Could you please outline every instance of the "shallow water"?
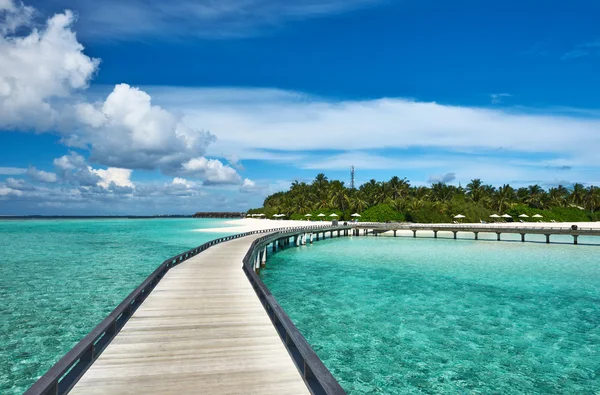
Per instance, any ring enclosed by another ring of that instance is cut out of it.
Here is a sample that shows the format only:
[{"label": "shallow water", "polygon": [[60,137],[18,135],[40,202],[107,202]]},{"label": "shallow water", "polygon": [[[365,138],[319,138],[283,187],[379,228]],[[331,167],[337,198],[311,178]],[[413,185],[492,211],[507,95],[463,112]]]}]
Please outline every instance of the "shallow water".
[{"label": "shallow water", "polygon": [[103,219],[99,220],[48,220],[0,221],[0,339],[0,395],[21,394],[106,316],[157,267],[166,259],[222,235],[196,232],[192,229],[221,227],[225,226],[224,220],[190,219]]},{"label": "shallow water", "polygon": [[[289,248],[271,256],[262,274],[263,280],[332,373],[350,394],[436,394],[440,393],[489,394],[594,394],[600,387],[600,246],[460,240],[417,238],[359,237],[326,240],[299,248]],[[572,238],[557,239],[568,243]]]}]

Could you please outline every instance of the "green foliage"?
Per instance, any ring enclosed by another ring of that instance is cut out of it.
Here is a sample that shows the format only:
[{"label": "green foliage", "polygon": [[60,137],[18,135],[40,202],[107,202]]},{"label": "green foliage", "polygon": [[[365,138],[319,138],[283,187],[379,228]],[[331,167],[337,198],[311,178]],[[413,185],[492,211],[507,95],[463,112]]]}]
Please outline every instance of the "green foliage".
[{"label": "green foliage", "polygon": [[379,204],[364,211],[362,215],[359,219],[359,221],[364,222],[401,222],[405,221],[405,216],[401,213],[393,209],[390,205],[386,204]]},{"label": "green foliage", "polygon": [[[249,214],[264,213],[269,219],[274,214],[285,214],[286,218],[300,220],[310,219],[328,221],[332,219],[329,215],[334,212],[339,215],[338,220],[345,221],[352,219],[351,214],[357,212],[362,215],[360,221],[405,221],[429,223],[451,222],[456,214],[464,215],[463,223],[471,222],[490,221],[490,215],[507,213],[513,216],[514,220],[519,220],[518,215],[525,213],[530,216],[538,213],[543,216],[543,220],[568,221],[586,221],[599,219],[600,203],[600,190],[592,186],[586,188],[581,184],[575,184],[570,189],[560,185],[545,191],[540,185],[533,185],[516,189],[507,184],[497,187],[485,184],[479,179],[472,180],[465,188],[439,183],[432,184],[431,187],[411,186],[407,178],[392,177],[389,181],[381,182],[370,180],[356,189],[347,188],[343,181],[329,180],[322,172],[310,183],[294,181],[288,191],[276,193],[267,197],[262,208],[248,210]],[[327,217],[318,217],[319,212]],[[526,221],[535,221],[529,217]]]}]

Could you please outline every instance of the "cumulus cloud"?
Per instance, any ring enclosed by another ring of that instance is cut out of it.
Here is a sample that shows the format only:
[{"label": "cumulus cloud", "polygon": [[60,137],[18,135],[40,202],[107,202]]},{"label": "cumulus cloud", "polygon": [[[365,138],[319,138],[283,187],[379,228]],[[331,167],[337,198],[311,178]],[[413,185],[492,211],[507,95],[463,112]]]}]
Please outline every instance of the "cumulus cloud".
[{"label": "cumulus cloud", "polygon": [[104,165],[134,169],[150,169],[159,168],[166,172],[171,171],[196,156],[203,155],[206,148],[215,138],[209,132],[189,128],[176,116],[160,107],[152,104],[151,98],[146,92],[125,84],[118,84],[103,103],[92,104],[86,103],[77,105],[77,115],[86,128],[65,141],[75,146],[88,144],[91,148],[92,160]]},{"label": "cumulus cloud", "polygon": [[83,47],[77,40],[71,26],[74,21],[74,14],[69,11],[52,16],[41,30],[33,28],[27,36],[11,36],[18,27],[28,28],[34,10],[12,0],[2,0],[4,11],[0,11],[0,73],[0,129],[35,129],[39,131],[45,131],[56,127],[67,120],[67,116],[62,112],[68,112],[60,101],[69,98],[76,92],[87,87],[100,62],[83,54]]},{"label": "cumulus cloud", "polygon": [[130,179],[133,170],[127,169],[117,168],[97,169],[93,169],[90,167],[88,167],[89,171],[94,174],[98,175],[100,179],[97,184],[99,186],[108,189],[111,185],[111,184],[117,187],[122,187],[133,188],[135,187],[133,183]]},{"label": "cumulus cloud", "polygon": [[232,167],[225,165],[220,161],[216,159],[208,159],[204,157],[197,157],[199,158],[194,158],[183,164],[179,172],[181,174],[194,176],[203,179],[205,185],[232,184],[239,184],[241,181],[241,177]]},{"label": "cumulus cloud", "polygon": [[49,183],[53,183],[57,181],[57,175],[54,173],[36,169],[35,167],[30,167],[27,171],[27,175],[33,179],[40,182]]},{"label": "cumulus cloud", "polygon": [[446,173],[446,174],[439,176],[430,176],[428,180],[429,183],[449,183],[455,180],[457,178],[456,177],[455,173]]},{"label": "cumulus cloud", "polygon": [[266,189],[266,188],[259,185],[254,181],[247,178],[245,178],[242,183],[240,187],[240,192],[247,193],[264,193]]},{"label": "cumulus cloud", "polygon": [[54,160],[53,163],[61,179],[76,185],[85,186],[97,186],[102,179],[102,177],[92,171],[91,167],[87,163],[83,156],[73,151],[70,152],[70,153]]},{"label": "cumulus cloud", "polygon": [[0,0],[0,34],[5,35],[14,33],[17,28],[21,26],[27,26],[31,24],[35,10],[31,7],[26,6],[22,3],[11,0]]},{"label": "cumulus cloud", "polygon": [[[98,68],[99,60],[88,57],[72,29],[75,18],[71,10],[56,14],[40,29],[30,27],[34,10],[12,0],[1,0],[1,4],[0,69],[0,129],[21,130],[54,131],[62,136],[62,142],[69,146],[91,151],[90,161],[112,168],[129,169],[159,169],[166,174],[175,174],[184,164],[204,155],[207,146],[216,138],[206,130],[189,128],[178,115],[152,103],[150,94],[126,84],[117,84],[105,100],[93,103],[85,102],[79,93],[84,92]],[[197,171],[194,177],[208,176],[207,183],[229,183],[237,177],[230,172],[231,167],[219,168],[218,163],[208,162],[206,171]],[[93,185],[95,178],[83,167],[79,166],[69,176],[89,179],[78,181]],[[14,36],[10,34],[20,27],[30,29],[26,35]],[[49,179],[53,176],[32,171],[32,177]],[[60,159],[57,166],[64,172],[62,166],[70,159]]]},{"label": "cumulus cloud", "polygon": [[172,185],[176,187],[188,189],[194,188],[197,184],[184,178],[176,177],[172,180]]}]

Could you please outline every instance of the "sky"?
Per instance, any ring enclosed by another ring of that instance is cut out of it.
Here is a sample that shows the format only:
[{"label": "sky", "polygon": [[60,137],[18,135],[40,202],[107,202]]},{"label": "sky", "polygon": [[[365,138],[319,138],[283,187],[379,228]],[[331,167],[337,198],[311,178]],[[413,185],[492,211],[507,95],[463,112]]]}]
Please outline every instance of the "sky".
[{"label": "sky", "polygon": [[509,0],[502,2],[474,0],[217,0],[126,1],[115,0],[0,0],[0,215],[121,215],[188,214],[198,211],[241,211],[260,206],[267,195],[288,188],[293,180],[309,182],[319,173],[350,183],[350,166],[355,166],[357,183],[399,175],[420,186],[440,182],[464,186],[474,177],[496,186],[508,183],[517,187],[536,183],[546,188],[560,184],[599,185],[600,109],[600,3],[589,0]]}]

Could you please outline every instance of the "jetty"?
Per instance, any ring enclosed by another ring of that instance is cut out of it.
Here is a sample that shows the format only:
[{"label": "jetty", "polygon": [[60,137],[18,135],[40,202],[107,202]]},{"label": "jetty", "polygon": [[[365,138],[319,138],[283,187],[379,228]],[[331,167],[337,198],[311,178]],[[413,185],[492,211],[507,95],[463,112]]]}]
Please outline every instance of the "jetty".
[{"label": "jetty", "polygon": [[600,228],[596,228],[580,227],[576,225],[568,226],[506,226],[490,224],[413,224],[391,223],[354,223],[352,234],[356,236],[377,235],[391,231],[395,237],[398,230],[409,230],[413,232],[413,237],[417,238],[417,232],[422,231],[428,231],[433,232],[434,238],[437,238],[439,232],[452,232],[455,240],[459,232],[466,232],[474,234],[474,240],[478,240],[479,233],[495,233],[499,242],[503,234],[520,234],[522,243],[526,241],[526,235],[533,234],[544,235],[546,238],[546,243],[550,243],[550,239],[552,235],[568,235],[573,237],[573,243],[577,245],[579,236],[600,236]]},{"label": "jetty", "polygon": [[323,239],[350,235],[352,229],[347,226],[311,226],[309,227],[254,231],[217,239],[165,261],[104,320],[83,339],[30,388],[24,395],[101,394],[239,394],[244,393],[267,394],[346,394],[342,388],[314,352],[261,280],[258,274],[267,263],[267,256],[283,248],[305,245]]},{"label": "jetty", "polygon": [[197,212],[191,216],[194,218],[243,218],[247,215],[243,212]]}]

